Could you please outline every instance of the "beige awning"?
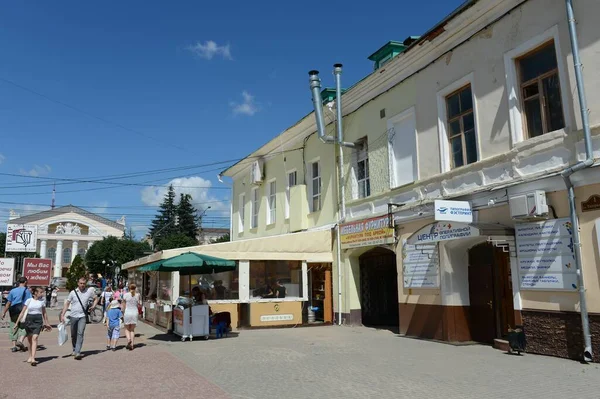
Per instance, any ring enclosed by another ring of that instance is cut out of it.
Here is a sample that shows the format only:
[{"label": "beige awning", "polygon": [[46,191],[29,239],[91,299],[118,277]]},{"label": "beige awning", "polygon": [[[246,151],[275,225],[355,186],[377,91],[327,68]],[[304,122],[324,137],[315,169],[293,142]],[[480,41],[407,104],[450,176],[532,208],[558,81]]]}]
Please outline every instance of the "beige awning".
[{"label": "beige awning", "polygon": [[123,265],[123,270],[140,267],[149,263],[168,258],[187,252],[192,252],[209,255],[231,260],[292,260],[305,261],[313,263],[326,263],[333,262],[332,245],[332,234],[330,230],[286,234],[275,236],[213,244],[167,250],[128,262]]}]

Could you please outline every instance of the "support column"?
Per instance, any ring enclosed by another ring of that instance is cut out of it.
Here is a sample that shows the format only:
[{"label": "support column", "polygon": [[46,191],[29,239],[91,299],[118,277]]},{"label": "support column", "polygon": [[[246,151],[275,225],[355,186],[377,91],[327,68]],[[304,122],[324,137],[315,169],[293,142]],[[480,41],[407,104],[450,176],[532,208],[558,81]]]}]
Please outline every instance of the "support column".
[{"label": "support column", "polygon": [[93,241],[89,241],[88,244],[88,250],[91,248],[94,243]]},{"label": "support column", "polygon": [[75,257],[78,253],[78,246],[79,242],[77,241],[73,241],[72,244],[71,262],[72,263]]},{"label": "support column", "polygon": [[63,245],[63,241],[59,239],[56,243],[56,248],[54,273],[54,277],[62,277],[62,267]]},{"label": "support column", "polygon": [[43,239],[45,240],[41,240],[40,245],[40,254],[41,258],[46,258],[47,252],[47,240]]}]

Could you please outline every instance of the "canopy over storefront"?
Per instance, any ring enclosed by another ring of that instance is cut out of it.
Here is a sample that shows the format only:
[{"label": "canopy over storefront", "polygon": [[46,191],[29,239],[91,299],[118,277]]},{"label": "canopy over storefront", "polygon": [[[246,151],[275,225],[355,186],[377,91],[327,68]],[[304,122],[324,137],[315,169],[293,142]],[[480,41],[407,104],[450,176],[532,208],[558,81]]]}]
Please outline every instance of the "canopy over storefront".
[{"label": "canopy over storefront", "polygon": [[330,229],[319,231],[312,231],[288,234],[222,243],[166,250],[128,262],[123,265],[123,270],[138,268],[154,262],[171,258],[184,253],[195,253],[232,260],[290,260],[304,261],[312,263],[333,263],[332,244],[332,234]]},{"label": "canopy over storefront", "polygon": [[158,271],[167,272],[174,272],[178,271],[182,274],[207,274],[234,271],[236,268],[236,262],[207,255],[199,254],[189,252],[168,259],[162,260],[149,264],[138,269],[139,271],[144,272]]}]

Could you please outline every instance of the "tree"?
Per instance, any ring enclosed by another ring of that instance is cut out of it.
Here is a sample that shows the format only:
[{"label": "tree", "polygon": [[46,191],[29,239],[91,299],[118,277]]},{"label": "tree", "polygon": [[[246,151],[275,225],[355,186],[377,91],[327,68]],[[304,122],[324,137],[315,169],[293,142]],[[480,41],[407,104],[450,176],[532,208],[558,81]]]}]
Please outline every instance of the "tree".
[{"label": "tree", "polygon": [[104,275],[108,272],[108,267],[112,267],[112,261],[119,265],[126,263],[142,256],[151,250],[147,242],[141,242],[125,238],[120,238],[109,236],[100,241],[95,242],[88,250],[85,257],[85,261],[90,273],[100,273]]},{"label": "tree", "polygon": [[0,232],[0,256],[4,257],[5,255],[6,237],[6,233],[2,232],[1,234]]},{"label": "tree", "polygon": [[162,203],[160,205],[158,213],[152,222],[151,227],[149,232],[155,244],[160,243],[161,238],[177,233],[178,229],[176,224],[177,208],[175,201],[176,195],[173,186],[170,185]]},{"label": "tree", "polygon": [[177,248],[181,248],[185,247],[194,246],[198,244],[197,240],[186,235],[182,233],[176,233],[178,234],[173,234],[166,237],[162,239],[158,245],[160,250],[164,250]]},{"label": "tree", "polygon": [[66,273],[67,282],[66,283],[66,287],[68,291],[74,290],[77,286],[78,281],[81,277],[85,277],[87,273],[83,260],[80,255],[76,255],[69,268]]},{"label": "tree", "polygon": [[229,242],[230,240],[230,233],[227,233],[222,236],[212,240],[211,243],[216,243]]},{"label": "tree", "polygon": [[177,207],[178,225],[178,232],[191,238],[197,242],[197,233],[199,226],[199,218],[197,214],[197,210],[192,203],[192,195],[182,193],[180,196],[180,201]]}]

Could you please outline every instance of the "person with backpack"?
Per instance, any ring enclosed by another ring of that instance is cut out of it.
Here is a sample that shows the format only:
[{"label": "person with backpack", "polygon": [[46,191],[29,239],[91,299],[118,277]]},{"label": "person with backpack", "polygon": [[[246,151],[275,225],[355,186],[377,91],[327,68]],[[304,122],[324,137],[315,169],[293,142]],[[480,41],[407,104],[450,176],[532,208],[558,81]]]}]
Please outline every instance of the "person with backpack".
[{"label": "person with backpack", "polygon": [[[88,320],[88,314],[91,309],[95,309],[98,303],[100,297],[96,295],[94,287],[86,287],[87,280],[84,276],[78,280],[78,288],[71,291],[65,301],[63,309],[60,315],[60,322],[64,322],[64,316],[70,305],[71,307],[70,319],[71,327],[71,335],[73,350],[72,355],[75,360],[79,360],[83,357],[81,353],[86,325]],[[93,304],[89,307],[88,303],[93,300]]]},{"label": "person with backpack", "polygon": [[2,319],[4,319],[7,312],[9,312],[10,316],[9,335],[13,345],[11,349],[12,352],[25,351],[27,350],[23,343],[26,336],[26,330],[20,326],[15,330],[15,324],[20,314],[27,299],[32,298],[31,292],[27,287],[27,278],[21,276],[18,281],[18,287],[12,289],[8,295],[6,304],[2,314]]}]

